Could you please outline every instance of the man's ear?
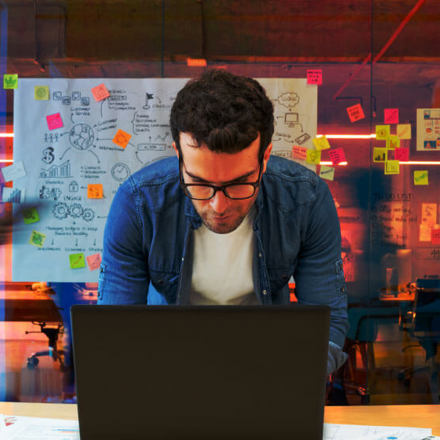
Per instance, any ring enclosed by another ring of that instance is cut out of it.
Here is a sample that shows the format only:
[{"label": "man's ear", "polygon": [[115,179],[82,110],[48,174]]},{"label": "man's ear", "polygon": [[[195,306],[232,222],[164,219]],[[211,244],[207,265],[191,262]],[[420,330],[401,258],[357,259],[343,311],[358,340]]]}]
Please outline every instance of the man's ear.
[{"label": "man's ear", "polygon": [[262,174],[266,171],[267,165],[268,160],[269,160],[272,148],[272,143],[270,143],[267,147],[264,153],[263,160],[263,169]]},{"label": "man's ear", "polygon": [[179,158],[179,151],[177,147],[175,141],[174,143],[173,141],[172,146],[175,151],[178,158]]}]

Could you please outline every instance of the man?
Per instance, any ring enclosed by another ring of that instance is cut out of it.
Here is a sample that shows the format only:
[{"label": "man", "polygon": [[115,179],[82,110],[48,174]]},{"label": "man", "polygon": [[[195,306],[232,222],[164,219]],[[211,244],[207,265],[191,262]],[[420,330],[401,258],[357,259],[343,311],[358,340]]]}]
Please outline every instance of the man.
[{"label": "man", "polygon": [[316,174],[296,163],[270,155],[274,121],[272,104],[259,83],[252,79],[233,75],[225,71],[214,70],[205,72],[199,79],[189,81],[178,94],[171,110],[170,122],[177,158],[164,159],[135,173],[119,189],[113,201],[105,229],[103,257],[100,275],[99,304],[289,304],[288,281],[293,274],[298,301],[307,304],[325,304],[331,306],[331,317],[328,374],[344,363],[345,356],[341,349],[347,328],[346,295],[340,250],[340,230],[334,203],[327,186]]}]

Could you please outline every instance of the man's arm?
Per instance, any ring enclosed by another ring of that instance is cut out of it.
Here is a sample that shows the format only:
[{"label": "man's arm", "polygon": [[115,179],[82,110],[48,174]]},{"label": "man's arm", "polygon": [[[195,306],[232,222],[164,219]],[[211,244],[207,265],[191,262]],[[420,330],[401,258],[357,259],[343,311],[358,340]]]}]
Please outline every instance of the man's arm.
[{"label": "man's arm", "polygon": [[323,181],[319,180],[316,199],[312,205],[306,220],[307,224],[303,225],[302,245],[294,275],[296,286],[296,294],[299,302],[305,304],[316,304],[327,305],[331,308],[330,321],[330,336],[327,372],[329,374],[341,366],[346,359],[346,355],[342,351],[346,333],[348,329],[347,304],[347,295],[341,256],[341,243],[340,228],[336,210],[331,194],[327,186]]},{"label": "man's arm", "polygon": [[140,208],[137,204],[129,185],[131,183],[126,181],[118,190],[113,200],[107,220],[104,233],[103,256],[99,277],[98,304],[146,304],[149,281],[147,262],[148,257],[145,253],[143,244],[144,236],[144,222],[148,220],[140,215]]}]

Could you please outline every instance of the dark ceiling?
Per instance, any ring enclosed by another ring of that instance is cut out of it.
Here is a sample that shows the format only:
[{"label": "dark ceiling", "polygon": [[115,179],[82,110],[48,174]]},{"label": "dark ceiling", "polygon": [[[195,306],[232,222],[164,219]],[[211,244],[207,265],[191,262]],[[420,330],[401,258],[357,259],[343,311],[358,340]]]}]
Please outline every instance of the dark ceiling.
[{"label": "dark ceiling", "polygon": [[[44,75],[49,64],[56,67],[63,76],[74,76],[72,69],[85,69],[89,76],[104,74],[109,65],[118,65],[126,76],[147,75],[149,63],[184,63],[187,57],[204,58],[210,63],[302,63],[359,63],[370,53],[376,56],[415,5],[423,3],[381,58],[380,62],[440,63],[440,2],[436,0],[347,0],[297,1],[277,0],[94,0],[0,0],[2,39],[7,38],[7,65],[25,76]],[[7,33],[3,31],[7,22]]]}]

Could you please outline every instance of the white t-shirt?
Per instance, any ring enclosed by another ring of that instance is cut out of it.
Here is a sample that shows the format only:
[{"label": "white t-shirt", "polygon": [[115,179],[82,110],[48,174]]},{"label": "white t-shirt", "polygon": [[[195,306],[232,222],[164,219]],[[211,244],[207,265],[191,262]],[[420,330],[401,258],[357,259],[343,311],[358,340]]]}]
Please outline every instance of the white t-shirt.
[{"label": "white t-shirt", "polygon": [[228,305],[259,304],[254,289],[252,271],[252,264],[254,245],[254,235],[252,227],[252,215],[248,215],[236,230],[226,234],[218,234],[211,231],[204,225],[194,231],[194,258],[190,302],[191,304],[208,305],[213,305],[217,304]]}]

